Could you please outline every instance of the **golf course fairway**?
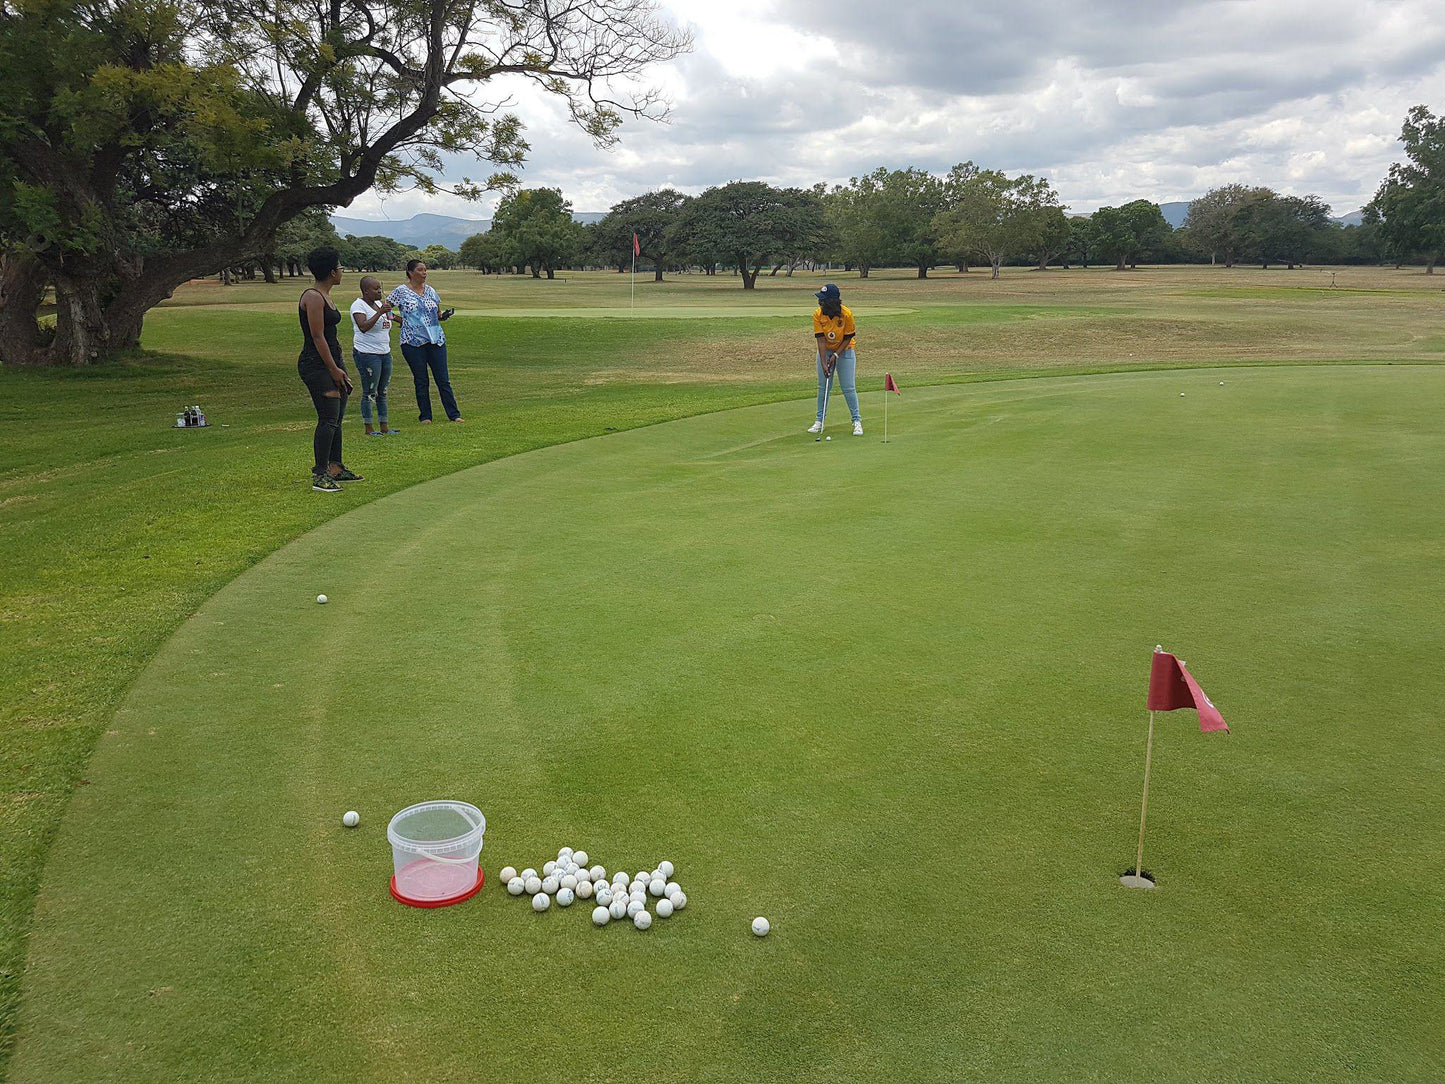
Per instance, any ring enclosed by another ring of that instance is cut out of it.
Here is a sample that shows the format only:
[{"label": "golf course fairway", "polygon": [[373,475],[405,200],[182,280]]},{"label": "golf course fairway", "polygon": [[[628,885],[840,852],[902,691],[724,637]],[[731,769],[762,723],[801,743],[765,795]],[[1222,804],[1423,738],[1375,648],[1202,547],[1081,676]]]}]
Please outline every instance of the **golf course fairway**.
[{"label": "golf course fairway", "polygon": [[[1438,699],[1440,510],[1445,504],[1445,370],[1433,366],[1339,366],[1126,373],[910,389],[890,402],[891,443],[883,444],[879,393],[865,397],[866,437],[849,437],[841,396],[832,405],[829,443],[804,435],[812,404],[792,402],[709,415],[526,453],[416,486],[321,525],[235,580],[188,621],[148,667],[99,744],[47,864],[31,942],[12,1080],[663,1081],[1414,1079],[1440,1056],[1445,815]],[[391,900],[386,822],[398,808],[433,797],[472,801],[486,814],[485,889],[469,903],[427,912]],[[590,925],[586,902],[538,915],[496,882],[502,865],[539,866],[566,843],[614,871],[674,861],[689,906],[646,931]],[[1157,718],[1145,860],[1157,891],[1122,890],[1138,826],[1149,656],[1156,642],[1185,658],[1233,730],[1200,735],[1192,711]],[[755,914],[773,922],[765,940],[748,932]]]}]

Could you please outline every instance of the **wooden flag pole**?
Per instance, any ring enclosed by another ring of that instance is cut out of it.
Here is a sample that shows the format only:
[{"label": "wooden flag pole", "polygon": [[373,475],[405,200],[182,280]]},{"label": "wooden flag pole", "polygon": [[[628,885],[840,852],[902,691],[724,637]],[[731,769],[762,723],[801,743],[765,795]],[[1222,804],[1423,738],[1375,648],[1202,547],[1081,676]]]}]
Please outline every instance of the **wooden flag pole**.
[{"label": "wooden flag pole", "polygon": [[885,400],[885,429],[883,441],[884,443],[888,443],[888,399],[889,393],[885,384],[884,394]]}]

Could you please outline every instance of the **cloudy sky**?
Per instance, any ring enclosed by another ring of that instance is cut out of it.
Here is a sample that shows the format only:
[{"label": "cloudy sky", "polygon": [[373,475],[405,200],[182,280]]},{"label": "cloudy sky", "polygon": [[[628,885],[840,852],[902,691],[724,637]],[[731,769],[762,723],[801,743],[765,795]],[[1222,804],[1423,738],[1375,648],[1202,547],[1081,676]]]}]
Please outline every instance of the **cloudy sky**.
[{"label": "cloudy sky", "polygon": [[[1341,215],[1367,202],[1399,148],[1396,139],[1404,113],[1414,103],[1445,110],[1445,5],[1436,0],[1231,0],[1206,2],[1119,0],[973,2],[953,0],[662,0],[660,7],[696,38],[693,53],[653,73],[673,105],[670,124],[629,123],[618,147],[603,152],[568,125],[564,109],[527,88],[512,88],[532,146],[523,183],[560,187],[578,210],[605,210],[617,200],[668,184],[690,193],[732,179],[761,179],[777,184],[840,182],[881,165],[945,171],[958,161],[1048,176],[1071,210],[1085,211],[1142,197],[1162,202],[1190,198],[1221,182],[1264,184],[1288,193],[1321,195]],[[491,205],[406,192],[382,201],[368,193],[342,214],[372,218],[405,218],[420,210],[487,218]],[[485,166],[457,162],[453,176],[486,174]]]}]

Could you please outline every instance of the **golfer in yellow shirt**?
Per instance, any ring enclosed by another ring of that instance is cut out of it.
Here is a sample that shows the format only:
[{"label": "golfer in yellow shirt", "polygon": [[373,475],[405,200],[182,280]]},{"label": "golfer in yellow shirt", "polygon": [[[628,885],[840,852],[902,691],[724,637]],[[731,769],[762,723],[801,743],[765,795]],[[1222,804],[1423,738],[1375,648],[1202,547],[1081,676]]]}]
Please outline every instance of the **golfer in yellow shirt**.
[{"label": "golfer in yellow shirt", "polygon": [[854,347],[856,330],[853,312],[842,304],[838,285],[829,283],[814,295],[820,303],[813,315],[814,330],[817,352],[818,397],[816,422],[808,429],[809,434],[822,431],[827,391],[827,377],[835,372],[852,416],[852,435],[863,435],[863,428],[855,386],[856,358]]}]

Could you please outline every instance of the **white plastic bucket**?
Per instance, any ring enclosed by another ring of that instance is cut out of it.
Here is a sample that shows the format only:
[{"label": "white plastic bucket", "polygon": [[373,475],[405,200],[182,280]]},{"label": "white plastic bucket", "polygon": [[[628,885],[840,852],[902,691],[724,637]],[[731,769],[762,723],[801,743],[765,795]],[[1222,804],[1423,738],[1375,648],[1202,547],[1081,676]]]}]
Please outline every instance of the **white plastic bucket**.
[{"label": "white plastic bucket", "polygon": [[387,837],[393,848],[394,873],[391,883],[392,895],[400,901],[417,906],[440,906],[469,898],[480,888],[479,861],[485,830],[485,818],[474,805],[456,801],[430,801],[410,806],[397,813],[388,824]]}]

